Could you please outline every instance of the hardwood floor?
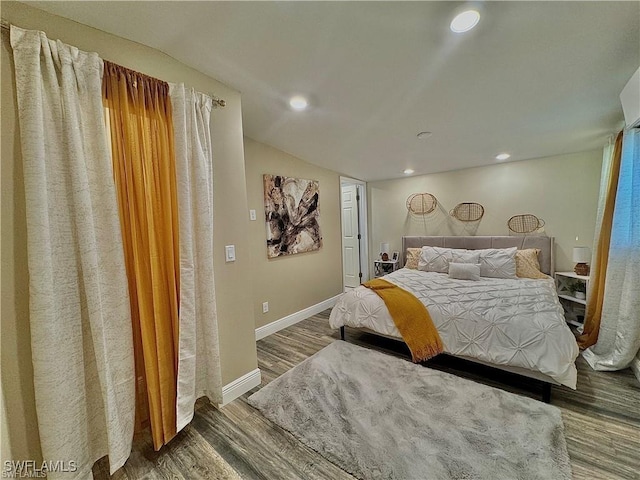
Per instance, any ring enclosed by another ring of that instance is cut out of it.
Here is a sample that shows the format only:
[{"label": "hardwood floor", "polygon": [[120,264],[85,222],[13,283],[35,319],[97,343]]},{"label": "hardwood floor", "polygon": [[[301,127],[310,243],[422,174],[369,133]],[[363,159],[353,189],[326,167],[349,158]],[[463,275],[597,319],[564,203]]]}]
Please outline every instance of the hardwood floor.
[{"label": "hardwood floor", "polygon": [[[219,410],[207,402],[199,402],[193,422],[160,452],[153,452],[149,439],[138,439],[131,460],[112,477],[119,479],[155,478],[205,479],[236,478],[229,466],[243,479],[353,479],[350,475],[299,442],[290,434],[272,423],[246,403],[246,399],[261,387],[257,388]],[[619,372],[594,372],[580,356],[577,362],[579,376],[577,392],[563,387],[553,387],[551,403],[561,409],[565,425],[565,434],[575,479],[596,480],[640,479],[640,385],[629,369]],[[328,328],[328,310],[258,341],[258,360],[263,386],[332,342],[339,340],[339,332]],[[429,362],[429,366],[507,390],[539,399],[543,388],[538,382],[497,370],[450,357],[441,356]],[[406,347],[402,343],[347,329],[346,341],[408,359]],[[108,478],[106,462],[100,461],[94,469],[95,478]]]}]

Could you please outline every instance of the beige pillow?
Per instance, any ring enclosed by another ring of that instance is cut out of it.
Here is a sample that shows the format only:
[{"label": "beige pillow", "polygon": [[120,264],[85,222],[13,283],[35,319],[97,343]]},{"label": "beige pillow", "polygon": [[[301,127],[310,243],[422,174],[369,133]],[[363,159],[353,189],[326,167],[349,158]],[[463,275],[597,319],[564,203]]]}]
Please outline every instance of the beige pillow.
[{"label": "beige pillow", "polygon": [[525,249],[516,251],[516,275],[520,278],[545,279],[550,277],[541,272],[538,256],[540,249]]},{"label": "beige pillow", "polygon": [[405,260],[406,260],[405,264],[405,268],[412,269],[418,269],[418,263],[421,251],[421,248],[408,248],[406,251]]}]

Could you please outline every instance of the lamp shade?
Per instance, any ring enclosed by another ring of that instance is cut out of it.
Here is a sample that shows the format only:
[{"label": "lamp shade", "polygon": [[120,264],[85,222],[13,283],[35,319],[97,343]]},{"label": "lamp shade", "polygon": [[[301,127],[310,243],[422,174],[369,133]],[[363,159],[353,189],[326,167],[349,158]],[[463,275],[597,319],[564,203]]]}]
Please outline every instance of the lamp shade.
[{"label": "lamp shade", "polygon": [[590,249],[584,246],[578,246],[573,248],[573,262],[578,263],[586,263],[590,262],[591,258]]},{"label": "lamp shade", "polygon": [[380,244],[380,253],[389,253],[389,243],[384,242]]}]

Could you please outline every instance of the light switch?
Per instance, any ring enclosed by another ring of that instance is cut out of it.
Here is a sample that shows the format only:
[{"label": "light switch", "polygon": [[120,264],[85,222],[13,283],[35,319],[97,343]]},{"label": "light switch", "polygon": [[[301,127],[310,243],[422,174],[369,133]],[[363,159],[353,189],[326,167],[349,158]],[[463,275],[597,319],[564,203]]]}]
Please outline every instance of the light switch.
[{"label": "light switch", "polygon": [[235,246],[233,245],[228,245],[226,246],[225,247],[225,258],[226,262],[232,262],[236,260],[235,251]]},{"label": "light switch", "polygon": [[257,217],[256,216],[256,210],[252,209],[250,211],[250,219],[251,221],[255,221]]}]

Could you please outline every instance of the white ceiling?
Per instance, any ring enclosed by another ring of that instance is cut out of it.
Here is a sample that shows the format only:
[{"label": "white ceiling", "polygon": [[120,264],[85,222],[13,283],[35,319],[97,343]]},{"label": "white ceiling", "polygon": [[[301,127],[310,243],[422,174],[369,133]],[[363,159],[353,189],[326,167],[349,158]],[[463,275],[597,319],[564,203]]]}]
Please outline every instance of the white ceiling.
[{"label": "white ceiling", "polygon": [[[505,151],[512,154],[511,161],[600,148],[623,119],[618,94],[640,64],[640,2],[476,2],[483,16],[475,29],[465,34],[453,34],[448,27],[453,15],[466,4],[452,2],[38,2],[28,4],[155,48],[241,91],[245,134],[315,164],[367,181],[400,177],[405,168],[414,168],[417,174],[450,170],[496,163],[495,154]],[[297,93],[309,96],[312,107],[301,114],[289,110],[288,97]],[[423,129],[434,133],[428,140],[418,140],[415,135]]]}]

